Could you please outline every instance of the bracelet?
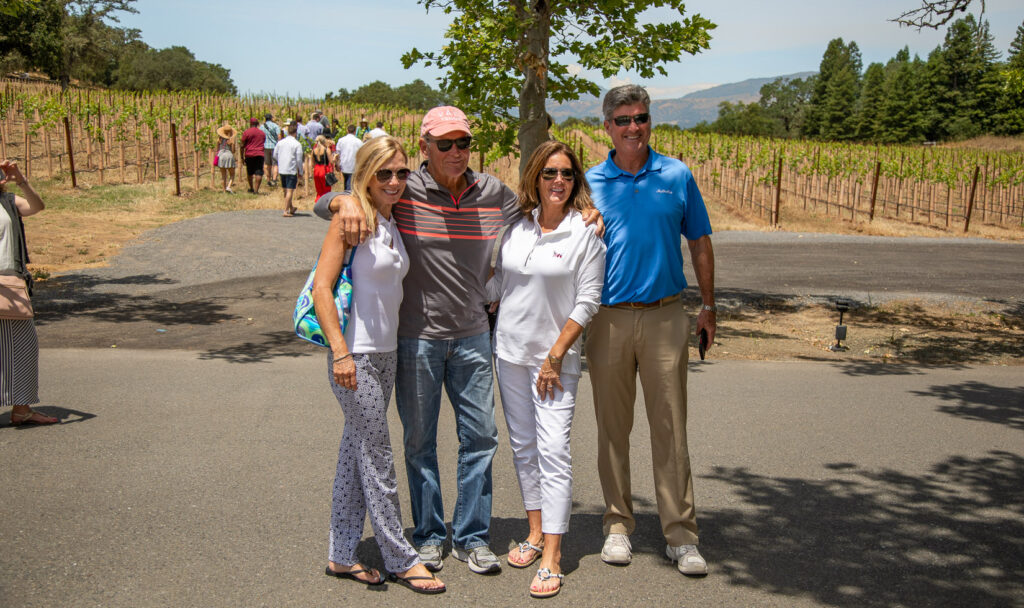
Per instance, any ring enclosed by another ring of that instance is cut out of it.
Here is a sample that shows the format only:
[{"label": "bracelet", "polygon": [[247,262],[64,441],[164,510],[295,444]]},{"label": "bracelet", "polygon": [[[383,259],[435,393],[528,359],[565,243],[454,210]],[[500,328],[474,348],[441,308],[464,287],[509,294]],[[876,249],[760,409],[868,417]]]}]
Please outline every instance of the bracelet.
[{"label": "bracelet", "polygon": [[713,313],[717,313],[717,307],[718,306],[714,305],[703,304],[702,306],[702,310],[704,311],[708,311]]},{"label": "bracelet", "polygon": [[337,363],[337,362],[345,360],[347,358],[351,358],[353,354],[349,353],[345,354],[341,356],[333,358],[333,362]]}]

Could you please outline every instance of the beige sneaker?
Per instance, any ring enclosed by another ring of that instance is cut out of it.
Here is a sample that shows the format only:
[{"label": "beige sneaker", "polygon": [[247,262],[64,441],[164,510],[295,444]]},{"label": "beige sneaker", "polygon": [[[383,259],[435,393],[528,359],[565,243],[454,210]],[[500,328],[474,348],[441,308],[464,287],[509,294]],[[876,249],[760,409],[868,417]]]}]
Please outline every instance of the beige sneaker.
[{"label": "beige sneaker", "polygon": [[702,576],[708,574],[708,568],[705,560],[701,555],[695,545],[683,545],[674,547],[667,544],[666,549],[666,556],[671,560],[677,563],[677,568],[682,574],[692,576]]},{"label": "beige sneaker", "polygon": [[601,553],[601,559],[607,563],[617,565],[627,565],[631,563],[631,545],[628,536],[624,534],[614,533],[609,533],[606,538]]}]

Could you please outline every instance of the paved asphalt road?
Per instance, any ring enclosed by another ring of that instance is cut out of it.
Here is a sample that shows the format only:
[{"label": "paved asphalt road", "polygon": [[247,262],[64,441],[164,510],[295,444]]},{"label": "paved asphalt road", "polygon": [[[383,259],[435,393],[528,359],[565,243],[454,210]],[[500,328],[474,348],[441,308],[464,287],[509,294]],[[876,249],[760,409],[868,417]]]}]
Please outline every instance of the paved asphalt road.
[{"label": "paved asphalt road", "polygon": [[[495,578],[475,575],[449,556],[442,574],[451,590],[432,600],[392,585],[379,592],[323,576],[330,488],[342,418],[326,384],[324,354],[289,337],[288,310],[326,225],[309,217],[288,223],[263,211],[201,218],[152,232],[107,268],[75,273],[40,290],[41,410],[62,417],[63,425],[44,428],[0,427],[0,488],[0,606],[295,606],[522,605],[532,573],[507,568]],[[1019,367],[885,366],[836,362],[783,363],[714,361],[691,363],[690,438],[703,551],[712,567],[704,579],[685,579],[662,557],[653,494],[647,424],[640,398],[633,437],[633,480],[639,527],[633,538],[635,561],[626,568],[599,562],[601,497],[594,467],[595,433],[589,382],[583,381],[574,428],[574,513],[564,552],[567,585],[553,605],[622,606],[1021,606],[1024,593],[1024,380]],[[721,290],[736,290],[738,299],[773,293],[781,281],[787,296],[865,293],[875,297],[916,290],[890,278],[926,263],[951,269],[928,283],[931,297],[987,297],[1020,309],[1021,245],[831,238],[728,233],[715,236]],[[493,545],[500,553],[526,530],[503,425],[495,465]],[[875,284],[838,285],[816,268],[828,257],[885,267]],[[439,439],[446,506],[451,513],[456,445],[450,408],[443,408]],[[372,565],[382,563],[368,528],[359,553]],[[950,258],[984,260],[985,272],[952,269]],[[410,523],[404,467],[397,467],[404,522]],[[791,248],[794,258],[766,260],[768,252]],[[401,432],[392,410],[392,435]]]}]

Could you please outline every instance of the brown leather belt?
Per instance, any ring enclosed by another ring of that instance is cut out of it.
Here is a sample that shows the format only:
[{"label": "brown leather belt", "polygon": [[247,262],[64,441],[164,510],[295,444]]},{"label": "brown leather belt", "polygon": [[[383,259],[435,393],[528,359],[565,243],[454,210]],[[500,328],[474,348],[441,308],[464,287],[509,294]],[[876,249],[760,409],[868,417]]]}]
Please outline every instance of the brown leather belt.
[{"label": "brown leather belt", "polygon": [[681,296],[679,294],[675,294],[650,303],[638,302],[626,302],[603,306],[610,308],[630,310],[637,310],[658,308],[679,300]]}]

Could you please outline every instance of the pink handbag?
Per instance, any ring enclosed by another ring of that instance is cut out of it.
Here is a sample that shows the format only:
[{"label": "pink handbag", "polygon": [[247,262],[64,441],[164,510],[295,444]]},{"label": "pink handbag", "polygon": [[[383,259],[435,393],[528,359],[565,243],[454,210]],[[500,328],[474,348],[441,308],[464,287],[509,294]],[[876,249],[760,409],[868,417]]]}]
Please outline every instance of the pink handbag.
[{"label": "pink handbag", "polygon": [[35,317],[25,280],[19,276],[13,275],[0,275],[0,319],[26,320]]}]

